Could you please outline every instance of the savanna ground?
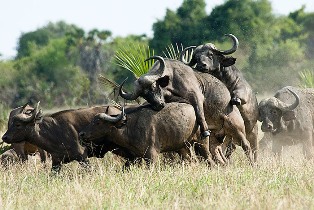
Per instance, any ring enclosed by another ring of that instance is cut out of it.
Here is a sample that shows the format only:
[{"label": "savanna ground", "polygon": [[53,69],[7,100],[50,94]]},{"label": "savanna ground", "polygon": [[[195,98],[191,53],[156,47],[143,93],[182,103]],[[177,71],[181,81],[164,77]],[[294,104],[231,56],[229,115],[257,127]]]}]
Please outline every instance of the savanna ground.
[{"label": "savanna ground", "polygon": [[314,172],[313,161],[307,161],[303,159],[300,146],[288,147],[282,161],[277,161],[268,151],[261,154],[258,166],[254,168],[250,167],[246,158],[241,148],[237,148],[230,165],[226,167],[218,167],[210,169],[205,163],[195,160],[191,162],[182,162],[176,159],[172,163],[162,157],[155,165],[148,168],[141,164],[134,166],[128,171],[121,171],[123,161],[110,153],[102,159],[91,158],[91,169],[87,171],[83,169],[75,162],[64,165],[60,174],[56,176],[50,172],[50,161],[46,168],[36,158],[32,158],[25,164],[18,164],[10,166],[7,170],[2,167],[0,169],[0,209],[206,209],[314,209],[314,183],[313,176]]}]

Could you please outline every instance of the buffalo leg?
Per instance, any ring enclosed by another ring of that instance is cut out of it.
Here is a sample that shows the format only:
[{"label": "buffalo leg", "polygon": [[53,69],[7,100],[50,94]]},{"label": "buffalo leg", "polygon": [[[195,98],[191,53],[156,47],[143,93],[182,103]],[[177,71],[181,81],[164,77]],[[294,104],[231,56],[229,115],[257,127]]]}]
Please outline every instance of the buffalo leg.
[{"label": "buffalo leg", "polygon": [[218,163],[218,164],[225,165],[227,164],[227,160],[224,155],[222,149],[222,143],[219,141],[217,139],[214,135],[211,135],[210,138],[209,149],[211,154],[212,154],[214,161]]},{"label": "buffalo leg", "polygon": [[204,110],[203,103],[204,105],[204,97],[202,94],[202,98],[199,98],[195,96],[191,97],[191,101],[190,101],[192,106],[193,106],[196,116],[196,119],[199,126],[200,124],[200,129],[202,138],[205,138],[209,136],[210,135],[210,131],[209,131],[207,123],[205,119]]},{"label": "buffalo leg", "polygon": [[40,155],[41,161],[43,163],[45,163],[47,159],[48,154],[47,153],[45,150],[38,148],[38,151]]},{"label": "buffalo leg", "polygon": [[234,152],[236,148],[235,144],[232,141],[232,137],[228,136],[227,135],[222,145],[222,149],[223,153],[228,161],[229,161],[233,152]]},{"label": "buffalo leg", "polygon": [[215,166],[216,164],[213,159],[212,156],[212,155],[209,150],[209,143],[210,145],[209,141],[210,137],[206,137],[202,142],[198,143],[196,147],[198,151],[197,151],[205,160],[209,165],[211,167]]},{"label": "buffalo leg", "polygon": [[312,159],[314,157],[313,144],[312,133],[311,131],[306,133],[309,134],[305,136],[304,139],[306,140],[303,144],[303,149],[305,158],[308,159]]},{"label": "buffalo leg", "polygon": [[60,158],[56,158],[52,157],[52,165],[51,172],[56,173],[56,174],[60,173],[61,168],[62,164],[62,162],[58,159]]},{"label": "buffalo leg", "polygon": [[24,162],[28,160],[28,156],[29,155],[25,154],[24,148],[25,146],[25,142],[19,142],[21,143],[16,143],[12,144],[12,146],[17,155],[22,162]]},{"label": "buffalo leg", "polygon": [[250,144],[250,143],[247,139],[245,133],[245,128],[243,120],[239,112],[234,111],[229,114],[229,116],[225,116],[224,125],[225,131],[228,135],[232,136],[233,140],[234,141],[240,146],[241,146],[249,160],[250,164],[253,166],[254,164],[252,150]]},{"label": "buffalo leg", "polygon": [[247,134],[247,138],[250,143],[250,144],[252,151],[255,163],[257,161],[258,157],[258,138],[257,133],[258,135],[258,129],[257,125],[255,125],[252,131],[248,132]]},{"label": "buffalo leg", "polygon": [[279,160],[281,160],[283,147],[281,143],[280,144],[280,140],[276,139],[274,139],[273,142],[272,147],[272,151]]}]

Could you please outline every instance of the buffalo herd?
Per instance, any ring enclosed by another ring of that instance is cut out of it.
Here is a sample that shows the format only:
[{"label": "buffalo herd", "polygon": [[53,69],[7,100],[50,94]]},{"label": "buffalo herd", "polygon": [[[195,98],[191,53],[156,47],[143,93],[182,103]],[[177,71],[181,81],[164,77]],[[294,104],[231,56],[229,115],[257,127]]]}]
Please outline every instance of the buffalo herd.
[{"label": "buffalo herd", "polygon": [[[11,158],[25,161],[30,153],[39,152],[42,163],[51,156],[52,164],[52,170],[58,172],[61,168],[62,163],[66,163],[76,160],[83,166],[89,166],[88,157],[95,157],[102,158],[109,151],[125,159],[125,168],[141,159],[145,160],[148,165],[155,162],[160,153],[176,152],[184,159],[191,158],[191,147],[197,156],[207,162],[209,166],[222,165],[228,164],[231,155],[237,145],[242,148],[250,165],[254,166],[258,159],[258,125],[257,121],[261,121],[261,130],[265,133],[264,137],[260,142],[261,148],[267,141],[272,142],[272,151],[280,156],[284,146],[302,143],[305,157],[309,159],[314,157],[313,143],[314,127],[314,89],[308,88],[299,88],[288,86],[277,91],[272,97],[261,100],[259,105],[255,94],[241,72],[235,67],[236,59],[228,55],[235,52],[239,45],[238,40],[234,35],[228,34],[234,43],[230,50],[219,50],[211,43],[185,48],[178,57],[178,60],[154,56],[145,61],[155,59],[155,63],[147,73],[139,77],[134,83],[132,92],[128,93],[123,90],[124,81],[120,86],[119,93],[121,97],[127,100],[135,100],[141,97],[147,101],[142,105],[129,105],[122,107],[115,105],[106,105],[61,111],[51,114],[43,115],[39,102],[33,106],[26,104],[11,111],[9,117],[7,130],[1,138],[6,143],[11,144],[11,148],[3,154],[0,159],[2,163]],[[185,54],[189,49],[192,54],[190,62],[185,60]]]}]

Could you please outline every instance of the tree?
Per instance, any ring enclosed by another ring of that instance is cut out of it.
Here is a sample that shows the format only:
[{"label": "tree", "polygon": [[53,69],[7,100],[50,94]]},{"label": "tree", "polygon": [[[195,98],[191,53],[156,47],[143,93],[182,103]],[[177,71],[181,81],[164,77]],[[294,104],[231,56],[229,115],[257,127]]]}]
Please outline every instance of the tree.
[{"label": "tree", "polygon": [[30,55],[22,58],[15,61],[15,68],[18,72],[15,79],[15,83],[18,89],[14,103],[14,107],[20,105],[30,100],[35,101],[33,102],[42,101],[46,106],[61,105],[67,104],[70,105],[74,105],[78,103],[87,103],[83,98],[87,98],[86,94],[89,83],[87,77],[79,67],[69,63],[66,54],[66,39],[61,38],[59,39],[51,39],[46,46],[40,48],[35,51],[32,50]]},{"label": "tree", "polygon": [[203,33],[204,27],[203,23],[206,16],[205,5],[206,7],[205,0],[184,0],[181,6],[177,10],[176,12],[167,9],[166,14],[164,20],[160,20],[153,24],[154,38],[151,40],[149,45],[156,50],[157,54],[163,51],[167,45],[172,44],[176,44],[191,45],[200,43],[205,38]]},{"label": "tree", "polygon": [[61,21],[60,22],[54,23],[48,23],[47,25],[36,30],[31,32],[23,33],[20,37],[18,42],[17,53],[17,59],[27,56],[29,56],[31,52],[30,51],[32,48],[33,50],[35,46],[39,48],[40,48],[47,45],[50,39],[59,38],[64,37],[66,34],[81,30],[76,26],[72,24],[73,25],[66,24],[65,22]]},{"label": "tree", "polygon": [[98,88],[98,84],[97,80],[98,76],[101,71],[104,64],[106,62],[104,58],[105,58],[102,46],[105,42],[111,35],[111,32],[107,30],[101,31],[94,29],[85,34],[81,30],[77,30],[67,34],[68,41],[67,42],[68,46],[67,47],[68,55],[74,52],[78,52],[79,58],[77,61],[81,68],[88,74],[90,83],[89,96],[89,103],[96,103],[97,94]]}]

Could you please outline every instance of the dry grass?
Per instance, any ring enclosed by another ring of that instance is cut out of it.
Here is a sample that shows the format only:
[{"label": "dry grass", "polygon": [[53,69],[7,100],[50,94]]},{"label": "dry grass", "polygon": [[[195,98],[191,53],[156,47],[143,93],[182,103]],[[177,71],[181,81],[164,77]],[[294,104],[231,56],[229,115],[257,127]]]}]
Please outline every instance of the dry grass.
[{"label": "dry grass", "polygon": [[284,161],[278,162],[269,154],[262,154],[260,163],[256,168],[252,168],[248,165],[241,149],[237,149],[236,153],[233,158],[233,162],[229,167],[209,169],[206,164],[201,162],[185,163],[178,162],[165,164],[162,160],[149,169],[141,165],[131,167],[130,171],[121,172],[122,162],[118,160],[110,153],[103,159],[91,159],[92,171],[85,171],[79,167],[77,163],[71,163],[64,166],[60,174],[56,176],[50,173],[50,166],[46,168],[34,158],[23,165],[13,165],[7,170],[2,168],[0,174],[0,209],[206,209],[294,209],[314,209],[314,184],[313,177],[314,171],[313,162],[308,162],[298,155],[299,150],[292,147],[291,151],[286,151]]}]

